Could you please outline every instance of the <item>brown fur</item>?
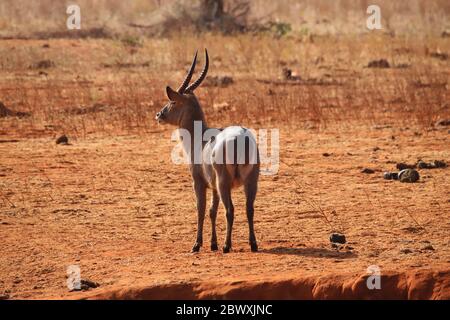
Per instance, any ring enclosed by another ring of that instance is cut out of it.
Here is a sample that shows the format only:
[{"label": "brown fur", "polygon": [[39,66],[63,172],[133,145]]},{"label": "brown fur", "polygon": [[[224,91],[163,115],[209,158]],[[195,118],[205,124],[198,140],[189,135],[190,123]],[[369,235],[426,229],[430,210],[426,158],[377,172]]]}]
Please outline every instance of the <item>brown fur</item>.
[{"label": "brown fur", "polygon": [[[212,199],[209,212],[212,226],[211,245],[211,250],[217,250],[216,219],[219,200],[220,198],[226,210],[227,226],[226,240],[223,249],[224,253],[229,252],[231,248],[231,237],[234,218],[234,208],[231,197],[231,190],[236,187],[243,186],[246,197],[246,209],[249,227],[249,241],[252,251],[257,251],[257,244],[253,226],[254,202],[256,196],[260,165],[258,156],[257,164],[236,164],[230,164],[210,163],[194,164],[194,121],[200,121],[204,131],[208,129],[202,109],[196,97],[192,91],[184,92],[178,92],[166,87],[167,95],[170,101],[156,116],[157,121],[167,123],[189,131],[191,135],[191,150],[185,150],[190,158],[190,169],[197,201],[198,225],[196,241],[192,249],[193,252],[198,252],[203,243],[203,228],[206,206],[206,188],[212,189]],[[207,152],[209,147],[207,142],[202,141],[202,152]],[[206,75],[207,64],[202,74]],[[190,76],[193,70],[191,66]],[[195,60],[193,66],[195,67]]]}]

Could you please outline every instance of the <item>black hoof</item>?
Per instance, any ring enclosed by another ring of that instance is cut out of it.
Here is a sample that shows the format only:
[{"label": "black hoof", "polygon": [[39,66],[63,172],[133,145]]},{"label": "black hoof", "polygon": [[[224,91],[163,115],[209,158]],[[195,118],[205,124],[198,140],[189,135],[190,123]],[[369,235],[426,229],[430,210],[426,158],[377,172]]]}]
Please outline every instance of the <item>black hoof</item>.
[{"label": "black hoof", "polygon": [[213,251],[217,251],[218,250],[218,246],[215,242],[215,244],[211,244],[211,250]]},{"label": "black hoof", "polygon": [[201,244],[196,243],[196,245],[195,243],[191,251],[191,252],[195,253],[193,252],[199,252],[200,250]]},{"label": "black hoof", "polygon": [[258,248],[257,243],[252,243],[250,244],[251,248],[252,253],[253,252],[257,252],[258,250]]},{"label": "black hoof", "polygon": [[229,253],[231,248],[226,246],[224,246],[223,249],[223,253]]}]

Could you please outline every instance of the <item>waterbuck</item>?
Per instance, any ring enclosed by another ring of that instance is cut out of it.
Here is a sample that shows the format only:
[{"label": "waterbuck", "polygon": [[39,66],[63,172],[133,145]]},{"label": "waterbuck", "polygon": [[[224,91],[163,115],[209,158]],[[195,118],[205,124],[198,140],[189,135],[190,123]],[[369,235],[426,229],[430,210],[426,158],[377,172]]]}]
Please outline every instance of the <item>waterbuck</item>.
[{"label": "waterbuck", "polygon": [[[246,198],[246,211],[249,227],[249,240],[251,251],[256,252],[258,248],[254,230],[254,205],[260,168],[260,160],[255,138],[249,129],[238,126],[234,126],[221,129],[208,128],[205,119],[201,106],[194,93],[206,77],[209,66],[209,59],[207,50],[205,48],[205,65],[198,79],[189,86],[197,60],[196,52],[187,76],[176,92],[167,85],[166,91],[169,101],[156,115],[157,123],[166,123],[177,126],[180,130],[189,133],[187,141],[185,136],[181,137],[184,150],[189,160],[189,165],[196,197],[198,214],[197,237],[191,252],[198,252],[203,243],[203,228],[206,206],[206,191],[209,187],[212,191],[211,206],[209,210],[212,228],[211,241],[211,250],[217,250],[216,217],[220,198],[226,210],[227,227],[226,236],[223,252],[228,254],[232,245],[232,230],[234,218],[234,208],[231,197],[231,190],[236,187],[243,186]],[[194,131],[200,127],[201,129],[200,135]]]}]

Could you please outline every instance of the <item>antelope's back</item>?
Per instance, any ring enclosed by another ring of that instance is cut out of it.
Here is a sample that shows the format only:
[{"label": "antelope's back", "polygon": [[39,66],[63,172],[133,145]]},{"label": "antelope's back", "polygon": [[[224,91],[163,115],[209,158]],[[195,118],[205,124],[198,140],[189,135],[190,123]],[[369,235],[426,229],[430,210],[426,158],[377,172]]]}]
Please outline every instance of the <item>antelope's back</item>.
[{"label": "antelope's back", "polygon": [[208,141],[203,151],[204,162],[203,163],[205,178],[211,186],[215,186],[216,172],[226,170],[233,179],[233,188],[242,184],[253,172],[256,176],[259,172],[259,156],[258,149],[255,137],[250,130],[239,126],[232,126],[224,129]]},{"label": "antelope's back", "polygon": [[239,165],[254,165],[259,164],[258,148],[257,147],[256,139],[250,130],[239,126],[233,126],[223,129],[215,138],[215,140],[211,146],[212,151],[211,156],[211,162],[214,164]]}]

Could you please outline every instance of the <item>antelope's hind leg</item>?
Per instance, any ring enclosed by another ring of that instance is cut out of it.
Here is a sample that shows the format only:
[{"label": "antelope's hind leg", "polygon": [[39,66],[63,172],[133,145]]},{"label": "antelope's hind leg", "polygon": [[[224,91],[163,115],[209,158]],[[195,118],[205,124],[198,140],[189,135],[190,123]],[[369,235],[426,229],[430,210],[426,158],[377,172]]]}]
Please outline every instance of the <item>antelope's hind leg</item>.
[{"label": "antelope's hind leg", "polygon": [[194,190],[196,195],[198,216],[197,217],[197,236],[196,241],[192,249],[192,252],[198,252],[203,243],[203,228],[206,206],[206,185],[202,182],[194,182]]},{"label": "antelope's hind leg", "polygon": [[217,191],[213,189],[212,193],[212,197],[210,211],[209,211],[211,222],[211,230],[212,228],[211,236],[211,250],[214,251],[218,250],[217,238],[216,229],[216,220],[219,202],[220,199]]},{"label": "antelope's hind leg", "polygon": [[254,220],[253,222],[254,214],[254,202],[256,197],[257,189],[257,181],[252,181],[244,185],[244,190],[246,197],[246,211],[249,228],[249,242],[252,252],[257,252],[258,248],[255,234],[254,229]]},{"label": "antelope's hind leg", "polygon": [[231,189],[232,179],[224,166],[222,166],[218,168],[217,167],[216,171],[218,179],[218,191],[221,199],[226,211],[227,226],[226,231],[226,238],[225,243],[223,248],[223,252],[226,253],[230,252],[232,245],[232,230],[234,219],[234,208],[231,197]]}]

